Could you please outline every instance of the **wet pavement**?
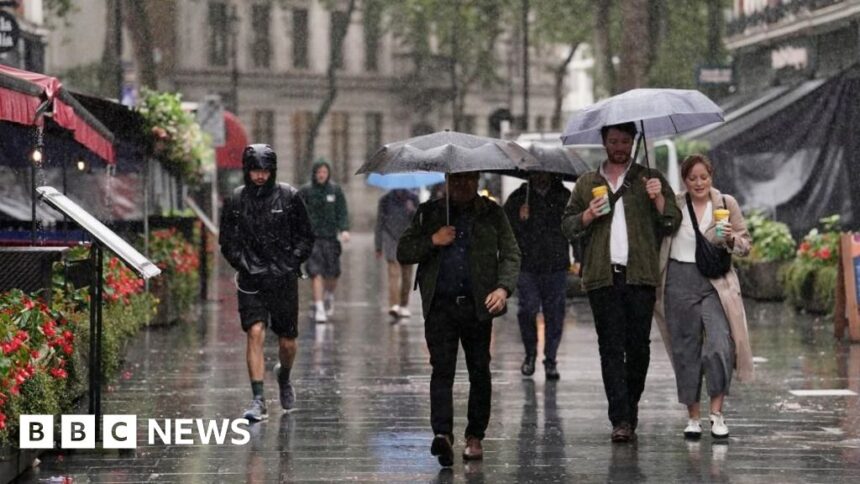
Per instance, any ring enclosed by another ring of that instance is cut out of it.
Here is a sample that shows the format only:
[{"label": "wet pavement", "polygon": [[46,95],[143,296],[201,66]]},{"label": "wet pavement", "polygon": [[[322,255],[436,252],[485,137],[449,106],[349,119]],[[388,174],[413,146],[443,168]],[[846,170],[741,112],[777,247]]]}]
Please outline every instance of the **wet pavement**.
[{"label": "wet pavement", "polygon": [[[273,335],[268,334],[266,388],[270,419],[252,427],[248,445],[148,445],[144,418],[237,418],[251,397],[245,363],[245,338],[239,327],[234,288],[225,274],[212,283],[223,300],[205,304],[199,322],[142,332],[131,345],[120,380],[112,383],[102,398],[105,414],[137,414],[139,448],[129,451],[66,451],[43,454],[40,466],[20,482],[46,482],[52,476],[72,476],[75,482],[162,482],[207,483],[331,481],[438,482],[827,482],[856,482],[860,477],[860,347],[833,341],[831,320],[800,315],[780,304],[747,303],[758,379],[753,385],[734,384],[725,411],[732,438],[720,445],[706,435],[697,444],[684,441],[685,410],[676,400],[673,374],[656,327],[652,335],[652,361],[640,412],[639,440],[633,444],[611,445],[592,316],[584,298],[569,301],[564,337],[559,353],[560,382],[545,382],[540,364],[534,379],[523,379],[519,372],[522,352],[513,303],[509,314],[495,321],[493,343],[493,411],[484,446],[485,461],[464,464],[460,457],[469,383],[461,353],[454,392],[455,402],[456,464],[444,471],[429,453],[429,365],[417,292],[411,304],[413,319],[392,325],[386,311],[383,263],[374,259],[370,235],[356,235],[344,251],[344,275],[337,293],[336,313],[330,324],[314,325],[307,316],[308,282],[302,284],[302,321],[294,377],[300,409],[284,415],[277,402],[277,385],[270,370],[278,352]],[[798,396],[792,390],[852,390],[849,396]]]}]

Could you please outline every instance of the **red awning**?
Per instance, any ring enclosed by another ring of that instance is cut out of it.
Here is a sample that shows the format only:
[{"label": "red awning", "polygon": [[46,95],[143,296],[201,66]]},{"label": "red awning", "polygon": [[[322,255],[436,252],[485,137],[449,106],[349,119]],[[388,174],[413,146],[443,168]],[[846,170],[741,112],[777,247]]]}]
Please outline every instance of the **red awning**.
[{"label": "red awning", "polygon": [[225,132],[225,145],[216,149],[217,168],[222,169],[242,169],[242,154],[244,149],[248,144],[248,138],[239,118],[232,113],[224,110]]},{"label": "red awning", "polygon": [[53,77],[0,65],[0,120],[29,125],[43,125],[43,116],[37,116],[38,108],[48,100],[53,121],[58,125],[72,132],[75,140],[111,164],[115,163],[114,139],[112,133],[67,92],[63,89],[59,80]]}]

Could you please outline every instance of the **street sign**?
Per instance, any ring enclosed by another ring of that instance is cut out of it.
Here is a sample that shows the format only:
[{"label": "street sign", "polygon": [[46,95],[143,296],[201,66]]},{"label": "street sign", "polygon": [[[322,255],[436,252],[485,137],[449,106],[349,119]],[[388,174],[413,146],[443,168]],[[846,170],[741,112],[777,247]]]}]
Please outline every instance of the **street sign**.
[{"label": "street sign", "polygon": [[725,66],[702,66],[697,69],[697,74],[696,78],[699,85],[723,85],[732,83],[733,79],[733,71],[731,67]]},{"label": "street sign", "polygon": [[13,50],[17,47],[20,36],[20,28],[14,15],[4,11],[0,11],[0,53],[4,53]]},{"label": "street sign", "polygon": [[196,119],[202,130],[211,136],[214,147],[220,147],[225,145],[226,141],[224,117],[224,108],[219,95],[207,95],[204,99],[198,106],[196,113]]}]

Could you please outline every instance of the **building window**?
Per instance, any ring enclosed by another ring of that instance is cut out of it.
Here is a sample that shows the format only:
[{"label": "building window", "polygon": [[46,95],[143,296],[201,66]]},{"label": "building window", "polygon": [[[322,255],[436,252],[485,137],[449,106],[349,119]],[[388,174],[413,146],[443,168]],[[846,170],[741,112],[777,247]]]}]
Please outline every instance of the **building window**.
[{"label": "building window", "polygon": [[370,112],[365,114],[366,152],[366,159],[370,159],[381,146],[382,144],[383,118],[383,114],[378,112]]},{"label": "building window", "polygon": [[336,69],[342,69],[344,64],[343,59],[343,46],[344,42],[341,43],[340,48],[337,52],[335,51],[337,34],[342,31],[345,35],[349,20],[346,12],[338,11],[332,11],[330,19],[330,55],[333,63]]},{"label": "building window", "polygon": [[253,35],[252,52],[253,66],[259,68],[268,68],[270,65],[271,45],[270,34],[270,16],[271,6],[268,4],[257,4],[252,6],[252,29]]},{"label": "building window", "polygon": [[344,184],[348,183],[350,178],[349,173],[349,114],[342,112],[331,112],[331,156],[334,167],[334,171],[335,179]]},{"label": "building window", "polygon": [[364,26],[364,69],[369,72],[376,72],[378,69],[378,56],[381,32],[381,7],[378,1],[366,1],[363,20]]},{"label": "building window", "polygon": [[309,33],[308,28],[308,11],[305,9],[294,9],[292,13],[292,43],[293,67],[299,69],[304,69],[308,68],[308,37]]},{"label": "building window", "polygon": [[253,143],[259,143],[274,144],[274,111],[268,110],[260,110],[254,112],[254,115],[252,129]]},{"label": "building window", "polygon": [[215,66],[227,66],[228,60],[229,24],[227,6],[225,2],[209,2],[208,18],[209,24],[209,64]]},{"label": "building window", "polygon": [[310,166],[303,163],[305,153],[307,145],[307,138],[312,118],[312,113],[307,111],[298,111],[293,113],[291,117],[293,154],[295,171],[294,171],[296,184],[301,184],[310,177]]}]

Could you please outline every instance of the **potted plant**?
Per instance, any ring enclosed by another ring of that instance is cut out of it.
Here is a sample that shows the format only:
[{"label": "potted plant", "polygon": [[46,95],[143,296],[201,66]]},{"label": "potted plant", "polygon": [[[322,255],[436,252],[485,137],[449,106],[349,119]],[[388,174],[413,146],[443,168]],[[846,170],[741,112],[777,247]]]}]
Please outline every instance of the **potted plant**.
[{"label": "potted plant", "polygon": [[769,219],[759,212],[754,212],[746,217],[747,227],[751,235],[753,243],[750,253],[747,257],[735,259],[735,264],[743,295],[758,300],[783,300],[785,296],[781,275],[795,255],[795,242],[786,224]]},{"label": "potted plant", "polygon": [[804,237],[798,248],[796,257],[782,274],[787,300],[797,308],[811,313],[824,314],[833,310],[835,300],[838,265],[838,249],[840,237],[838,214],[820,220],[821,230],[814,228]]}]

